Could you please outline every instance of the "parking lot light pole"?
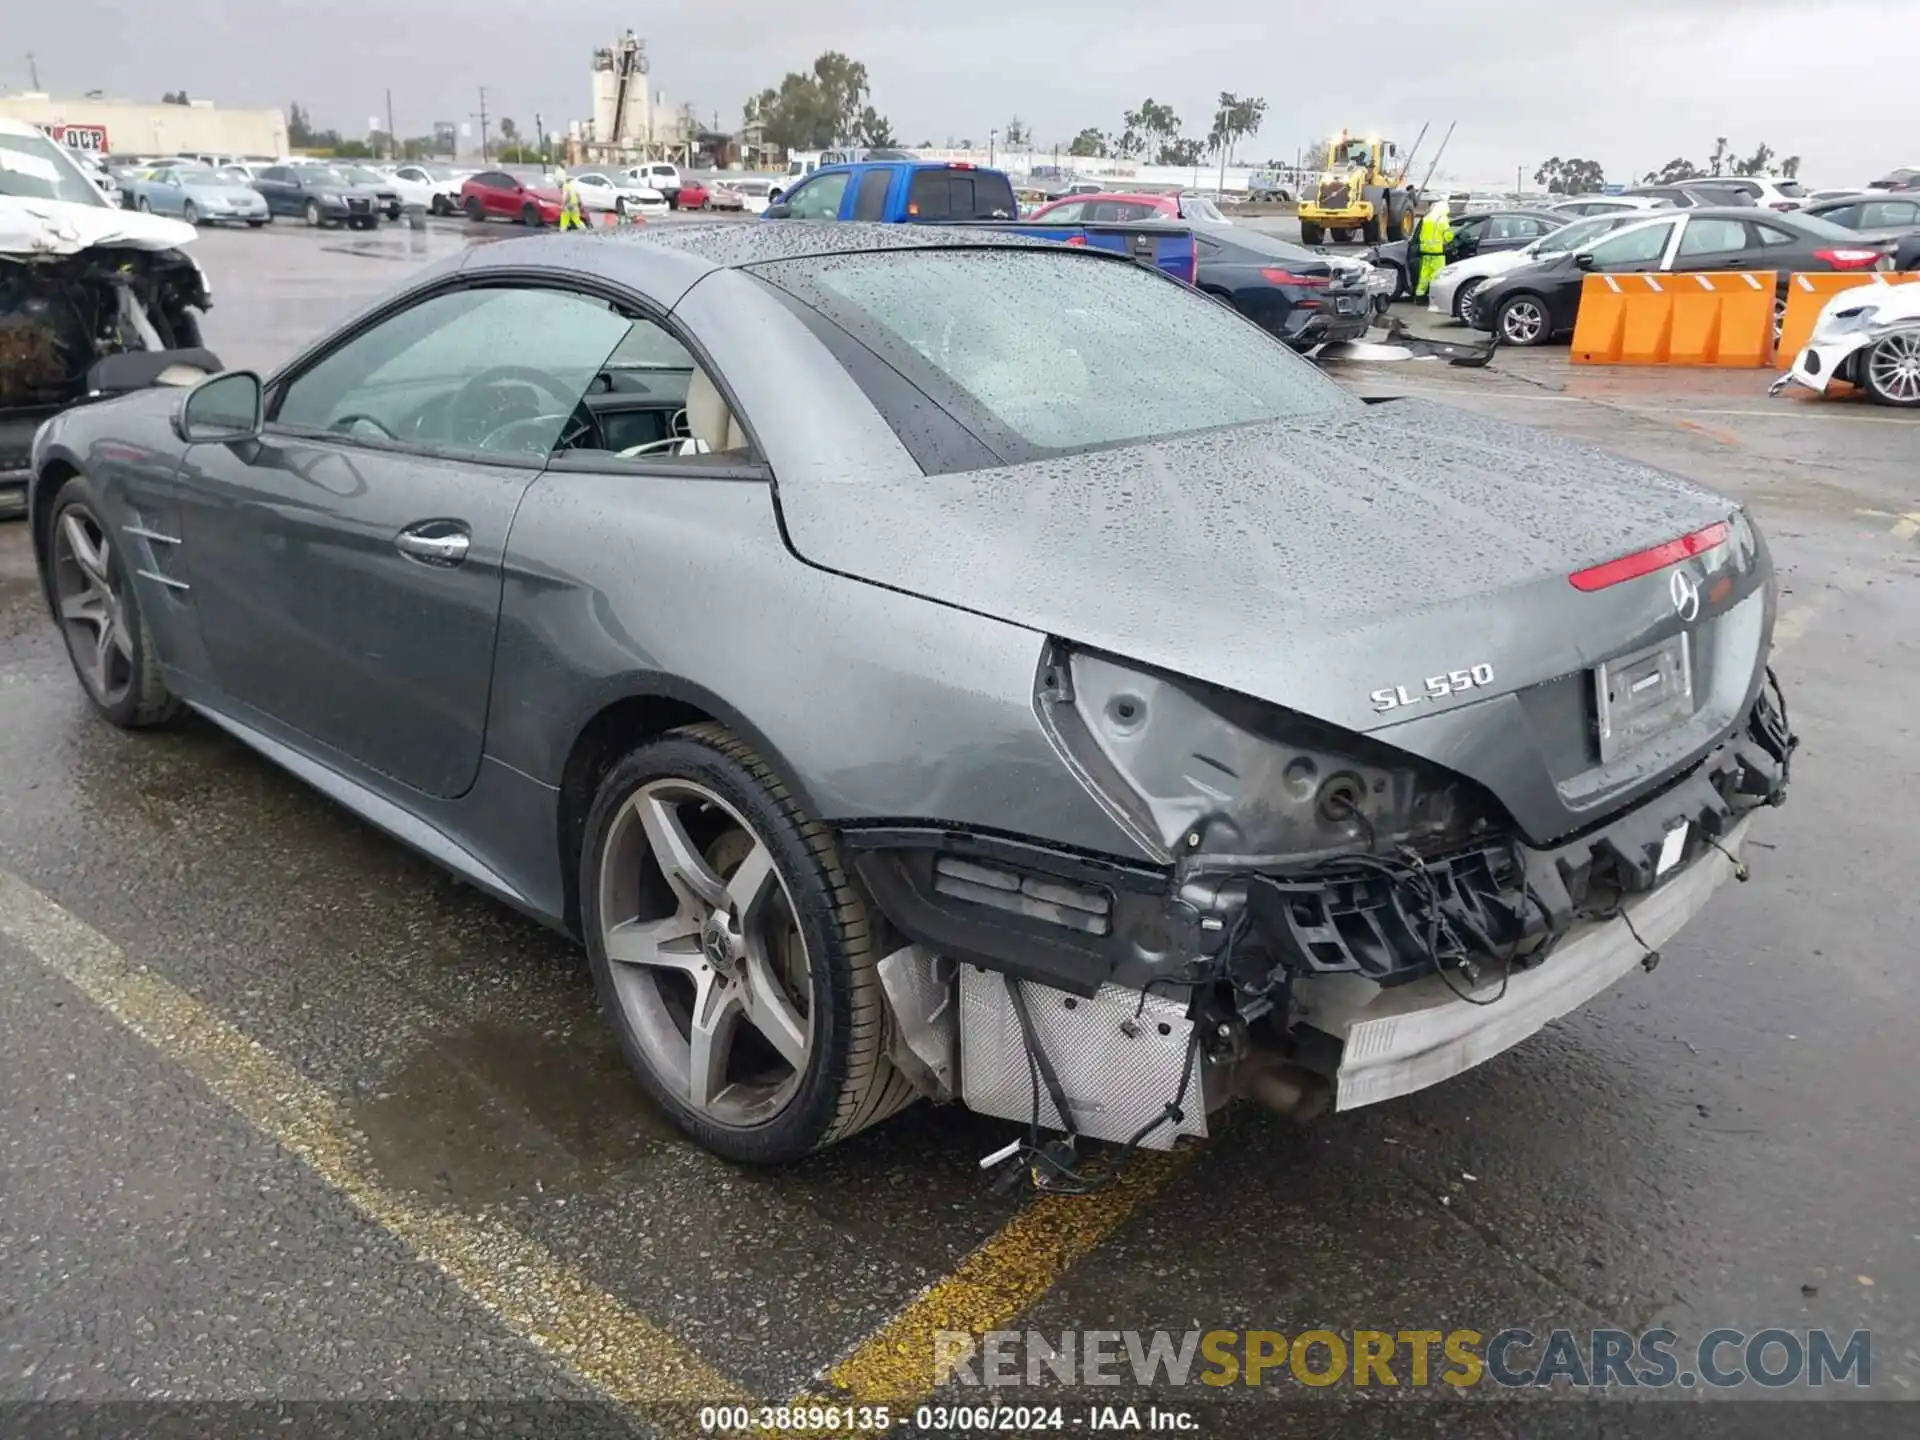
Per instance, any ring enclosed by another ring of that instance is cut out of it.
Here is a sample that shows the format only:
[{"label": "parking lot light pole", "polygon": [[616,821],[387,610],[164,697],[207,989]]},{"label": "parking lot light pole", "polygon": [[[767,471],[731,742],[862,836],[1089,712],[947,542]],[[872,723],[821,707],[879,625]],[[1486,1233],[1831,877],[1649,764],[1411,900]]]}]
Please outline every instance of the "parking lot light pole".
[{"label": "parking lot light pole", "polygon": [[989,169],[994,165],[995,155],[995,145],[997,138],[997,129],[989,128],[989,148],[988,163]]}]

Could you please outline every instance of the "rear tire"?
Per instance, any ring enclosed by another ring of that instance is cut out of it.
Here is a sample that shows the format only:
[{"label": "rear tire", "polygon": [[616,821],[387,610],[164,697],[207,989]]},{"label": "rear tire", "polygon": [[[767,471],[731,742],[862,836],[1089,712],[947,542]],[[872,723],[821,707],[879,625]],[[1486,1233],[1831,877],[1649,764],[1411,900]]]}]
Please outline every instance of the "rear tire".
[{"label": "rear tire", "polygon": [[[886,1057],[888,1015],[876,968],[880,953],[866,901],[845,870],[833,835],[809,815],[761,757],[724,728],[707,723],[667,733],[632,750],[602,781],[586,822],[579,876],[583,930],[603,1010],[643,1088],[678,1126],[704,1147],[732,1161],[763,1164],[793,1160],[845,1138],[910,1104],[918,1092]],[[690,1019],[701,1004],[730,1019],[710,1042],[717,1061],[701,1068]],[[777,1030],[790,1036],[783,1054],[766,1038]],[[757,886],[740,882],[751,866],[766,876]],[[739,883],[744,894],[714,893]],[[662,850],[683,860],[661,864]]]},{"label": "rear tire", "polygon": [[260,229],[269,222],[265,219],[256,219],[246,221],[249,228]]},{"label": "rear tire", "polygon": [[122,729],[148,728],[173,719],[181,704],[162,683],[156,650],[126,563],[100,518],[102,507],[88,477],[75,474],[53,496],[47,552],[47,586],[74,671],[94,708],[110,723]]},{"label": "rear tire", "polygon": [[1323,243],[1324,237],[1323,227],[1319,224],[1302,221],[1300,227],[1302,244],[1308,246],[1317,246]]},{"label": "rear tire", "polygon": [[469,223],[480,224],[484,222],[484,207],[478,197],[470,196],[464,200],[464,212]]}]

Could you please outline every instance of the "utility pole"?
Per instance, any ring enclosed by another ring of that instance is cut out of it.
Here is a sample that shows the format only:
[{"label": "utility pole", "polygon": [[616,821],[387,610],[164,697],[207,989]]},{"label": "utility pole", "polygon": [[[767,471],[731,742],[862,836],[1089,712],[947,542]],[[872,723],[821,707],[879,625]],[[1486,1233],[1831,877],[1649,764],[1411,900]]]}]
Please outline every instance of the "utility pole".
[{"label": "utility pole", "polygon": [[391,89],[389,86],[386,90],[386,106],[388,126],[388,159],[391,161],[400,159],[398,148],[399,144],[395,126]]},{"label": "utility pole", "polygon": [[37,93],[40,89],[40,81],[37,69],[37,58],[35,52],[27,51],[25,57],[29,67],[31,86]]},{"label": "utility pole", "polygon": [[487,91],[484,85],[479,87],[479,109],[474,116],[480,124],[482,145],[481,156],[483,167],[487,165],[490,159],[488,133]]}]

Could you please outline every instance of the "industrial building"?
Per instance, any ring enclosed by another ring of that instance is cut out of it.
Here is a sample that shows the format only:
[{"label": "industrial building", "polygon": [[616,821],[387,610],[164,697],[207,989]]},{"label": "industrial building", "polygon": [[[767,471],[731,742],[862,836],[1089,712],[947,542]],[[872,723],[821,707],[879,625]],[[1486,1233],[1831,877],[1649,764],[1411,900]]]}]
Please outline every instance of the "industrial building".
[{"label": "industrial building", "polygon": [[629,29],[615,45],[594,50],[592,65],[591,118],[578,139],[587,157],[604,162],[633,158],[671,158],[670,153],[684,146],[689,138],[680,119],[669,106],[665,94],[650,89],[650,62],[644,42]]},{"label": "industrial building", "polygon": [[60,99],[38,91],[0,96],[0,115],[40,126],[79,148],[106,153],[143,155],[201,152],[279,157],[288,153],[286,116],[280,109],[221,109],[206,100],[184,104],[146,103],[104,98]]}]

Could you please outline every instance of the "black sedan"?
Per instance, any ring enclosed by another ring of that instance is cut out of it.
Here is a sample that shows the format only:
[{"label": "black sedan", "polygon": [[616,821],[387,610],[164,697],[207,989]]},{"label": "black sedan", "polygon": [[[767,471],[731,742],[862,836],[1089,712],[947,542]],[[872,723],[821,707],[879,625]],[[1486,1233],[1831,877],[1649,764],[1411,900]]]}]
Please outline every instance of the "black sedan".
[{"label": "black sedan", "polygon": [[1228,228],[1196,227],[1197,287],[1223,301],[1295,349],[1305,350],[1326,342],[1359,338],[1369,326],[1373,302],[1366,286],[1367,268],[1353,260],[1329,256],[1238,226]]},{"label": "black sedan", "polygon": [[1784,303],[1784,276],[1799,272],[1892,269],[1894,244],[1883,237],[1857,234],[1804,212],[1778,213],[1742,207],[1656,211],[1586,247],[1510,271],[1487,282],[1476,295],[1469,322],[1478,329],[1495,331],[1504,344],[1540,345],[1574,330],[1585,274],[1747,270],[1779,272],[1782,292],[1776,299],[1776,331]]},{"label": "black sedan", "polygon": [[351,228],[375,228],[392,202],[375,186],[358,183],[331,167],[307,164],[262,167],[252,185],[265,197],[270,214],[298,217],[315,227],[344,223]]},{"label": "black sedan", "polygon": [[1814,203],[1801,212],[1854,232],[1894,240],[1896,267],[1901,270],[1920,270],[1920,194],[1883,194],[1878,192],[1850,197],[1842,197]]},{"label": "black sedan", "polygon": [[[1453,220],[1454,239],[1446,258],[1449,263],[1477,254],[1517,249],[1569,223],[1575,217],[1566,213],[1533,209],[1510,209],[1466,214]],[[1396,240],[1366,250],[1365,259],[1390,271],[1395,279],[1394,299],[1412,294],[1412,279],[1418,268],[1417,240]]]}]

